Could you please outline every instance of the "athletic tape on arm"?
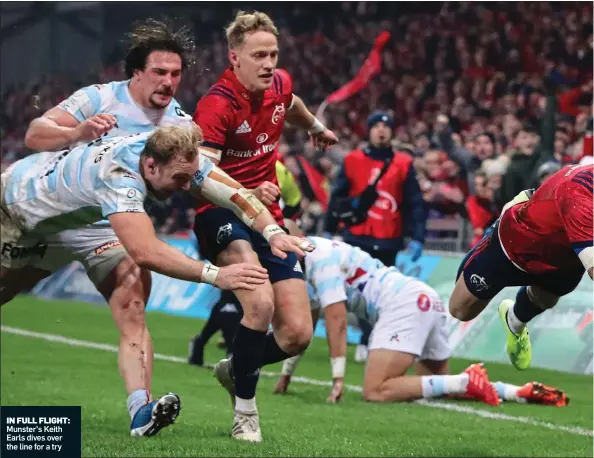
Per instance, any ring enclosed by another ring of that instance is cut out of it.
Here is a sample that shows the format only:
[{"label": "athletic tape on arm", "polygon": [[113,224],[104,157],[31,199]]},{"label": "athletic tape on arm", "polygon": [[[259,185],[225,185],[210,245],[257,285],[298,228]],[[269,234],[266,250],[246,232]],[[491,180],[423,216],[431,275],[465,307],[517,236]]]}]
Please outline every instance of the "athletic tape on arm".
[{"label": "athletic tape on arm", "polygon": [[207,172],[200,175],[200,170],[196,175],[193,181],[194,186],[199,188],[200,194],[209,201],[217,205],[232,210],[247,226],[252,227],[254,221],[257,216],[266,210],[265,206],[252,194],[216,166],[212,165]]}]

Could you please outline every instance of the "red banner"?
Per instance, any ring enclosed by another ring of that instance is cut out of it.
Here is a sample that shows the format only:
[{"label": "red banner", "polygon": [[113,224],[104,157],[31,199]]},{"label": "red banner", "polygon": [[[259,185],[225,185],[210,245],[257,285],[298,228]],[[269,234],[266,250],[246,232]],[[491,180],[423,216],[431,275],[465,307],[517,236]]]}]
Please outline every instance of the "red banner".
[{"label": "red banner", "polygon": [[307,180],[307,183],[311,189],[313,194],[318,202],[320,203],[325,212],[327,208],[329,199],[328,187],[329,185],[327,180],[322,173],[321,173],[308,162],[304,157],[299,155],[297,159]]},{"label": "red banner", "polygon": [[326,103],[335,103],[343,101],[358,92],[368,84],[372,77],[376,75],[381,69],[382,60],[381,55],[382,50],[390,38],[390,33],[384,30],[376,39],[372,50],[356,76],[349,82],[337,90],[326,98]]}]

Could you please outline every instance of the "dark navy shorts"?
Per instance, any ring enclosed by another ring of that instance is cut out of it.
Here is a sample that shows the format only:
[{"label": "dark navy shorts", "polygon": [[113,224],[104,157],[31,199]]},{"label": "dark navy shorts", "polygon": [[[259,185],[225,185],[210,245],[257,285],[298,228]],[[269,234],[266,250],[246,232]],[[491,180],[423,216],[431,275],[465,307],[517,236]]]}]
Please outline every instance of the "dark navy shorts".
[{"label": "dark navy shorts", "polygon": [[270,281],[274,283],[288,279],[305,279],[295,253],[287,253],[287,258],[283,260],[272,253],[269,244],[261,234],[252,230],[244,223],[230,210],[223,208],[215,207],[206,210],[196,215],[194,230],[199,244],[200,256],[215,263],[219,254],[234,240],[245,240],[249,242],[256,253],[262,266],[267,269]]},{"label": "dark navy shorts", "polygon": [[487,231],[479,243],[473,247],[463,260],[458,271],[456,281],[463,273],[465,283],[470,292],[479,299],[493,299],[504,287],[523,286],[537,286],[559,297],[566,295],[576,289],[584,273],[584,269],[573,271],[559,271],[535,274],[530,274],[519,269],[507,258],[500,244],[498,233],[498,220]]}]

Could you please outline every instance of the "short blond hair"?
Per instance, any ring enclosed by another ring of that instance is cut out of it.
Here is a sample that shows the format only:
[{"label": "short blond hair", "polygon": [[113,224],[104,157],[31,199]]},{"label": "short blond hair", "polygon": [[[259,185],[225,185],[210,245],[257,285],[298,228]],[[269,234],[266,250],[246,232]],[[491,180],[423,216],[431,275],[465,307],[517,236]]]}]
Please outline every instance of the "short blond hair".
[{"label": "short blond hair", "polygon": [[159,163],[168,163],[173,157],[177,156],[185,158],[189,162],[193,161],[198,153],[198,149],[202,141],[202,131],[198,125],[192,123],[192,126],[185,127],[179,126],[166,126],[158,127],[148,138],[143,153],[145,155],[152,158]]},{"label": "short blond hair", "polygon": [[240,46],[244,43],[246,35],[258,31],[263,31],[271,33],[277,36],[279,35],[278,30],[269,16],[265,13],[256,11],[252,13],[250,13],[243,11],[239,11],[233,21],[226,27],[225,31],[229,49],[234,49]]}]

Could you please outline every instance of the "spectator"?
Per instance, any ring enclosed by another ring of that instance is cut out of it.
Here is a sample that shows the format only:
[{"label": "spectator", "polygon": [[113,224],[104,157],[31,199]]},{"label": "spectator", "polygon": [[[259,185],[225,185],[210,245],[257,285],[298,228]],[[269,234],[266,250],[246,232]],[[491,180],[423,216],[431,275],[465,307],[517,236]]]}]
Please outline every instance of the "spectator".
[{"label": "spectator", "polygon": [[470,248],[474,247],[482,238],[486,229],[494,222],[499,215],[499,212],[495,203],[493,190],[487,184],[487,174],[483,171],[478,171],[475,177],[475,185],[476,195],[467,197],[466,206],[467,214],[473,229],[473,237],[470,244]]}]

